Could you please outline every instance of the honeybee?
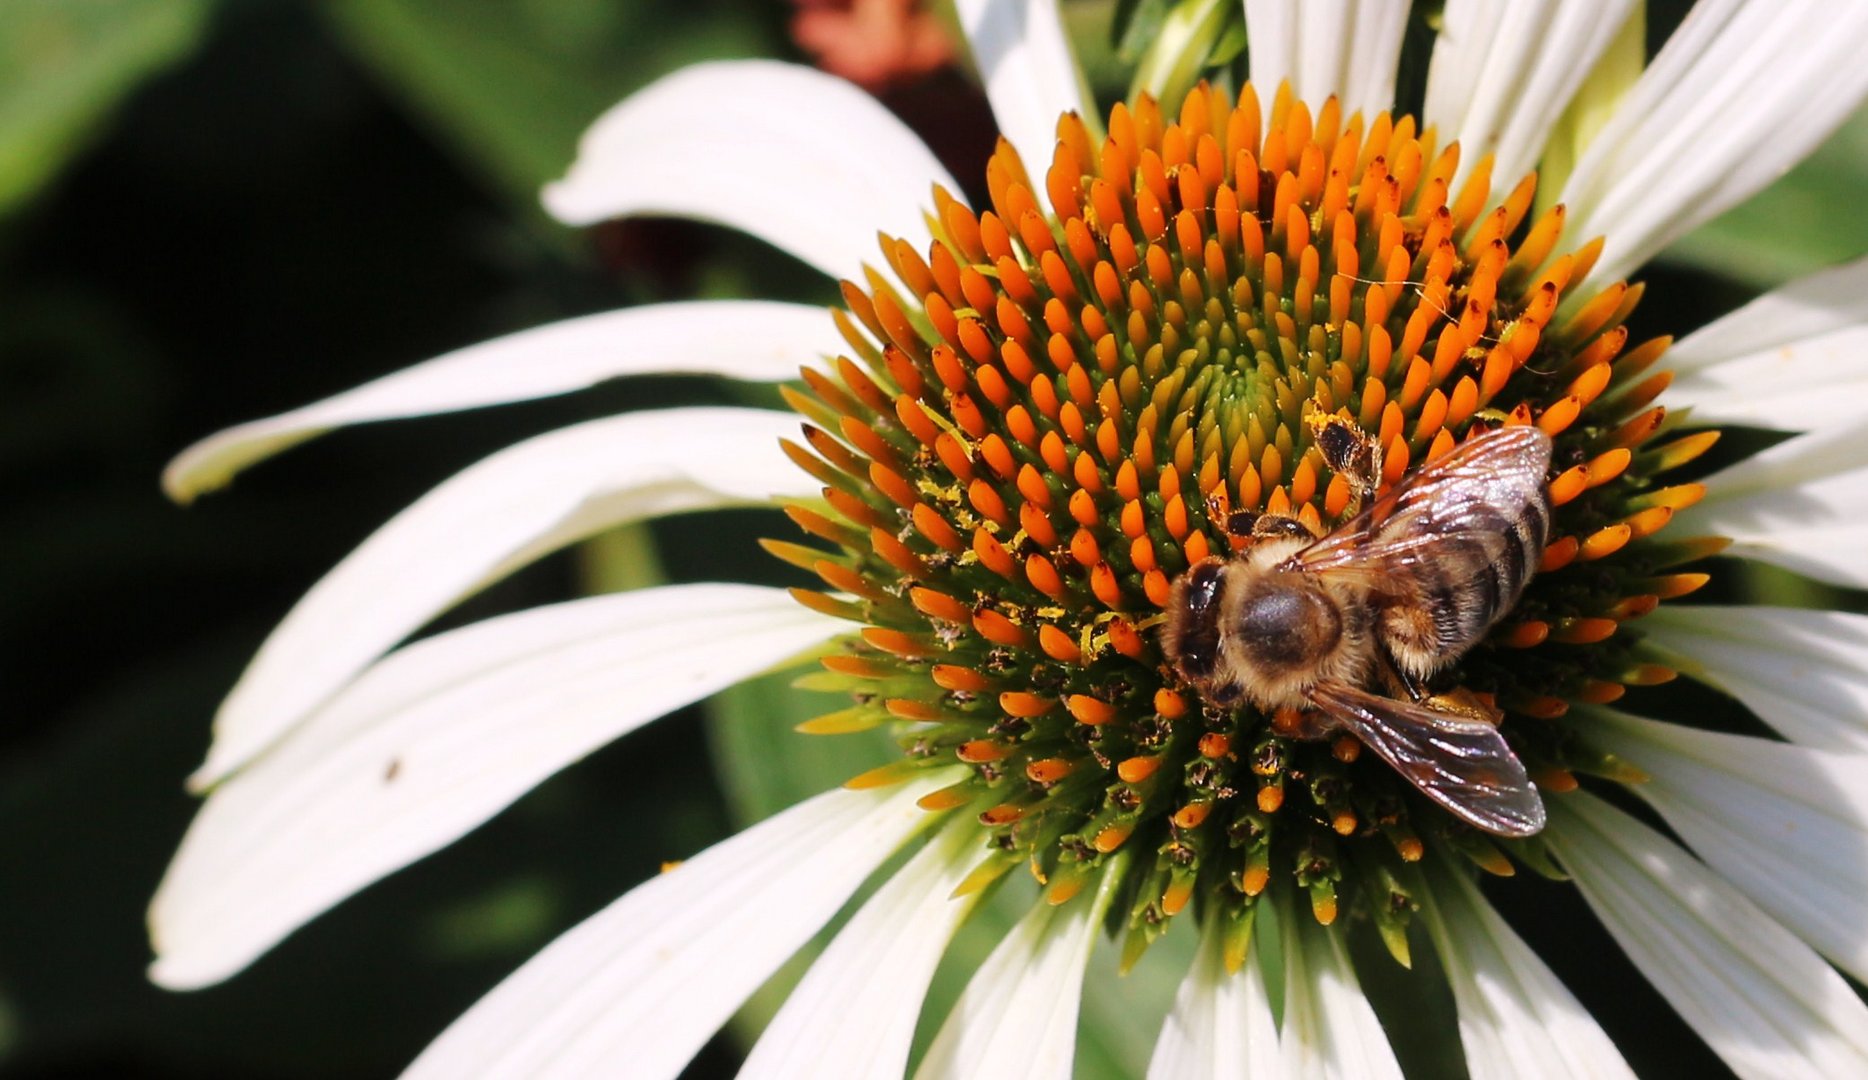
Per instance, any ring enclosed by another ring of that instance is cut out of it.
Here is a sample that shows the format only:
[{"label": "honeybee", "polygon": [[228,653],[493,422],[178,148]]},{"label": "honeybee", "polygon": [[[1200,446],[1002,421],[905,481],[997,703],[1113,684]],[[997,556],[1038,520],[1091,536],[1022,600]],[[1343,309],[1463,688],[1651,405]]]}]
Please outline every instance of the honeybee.
[{"label": "honeybee", "polygon": [[1226,528],[1246,543],[1231,559],[1206,558],[1176,579],[1160,641],[1178,673],[1208,700],[1224,706],[1246,701],[1264,711],[1297,710],[1299,734],[1316,738],[1347,729],[1421,791],[1465,822],[1508,838],[1532,835],[1544,826],[1546,812],[1535,787],[1497,729],[1498,714],[1468,696],[1431,696],[1426,689],[1431,676],[1466,653],[1515,605],[1536,569],[1551,520],[1545,481],[1552,453],[1550,437],[1532,426],[1506,427],[1474,437],[1372,499],[1382,463],[1373,439],[1342,421],[1326,417],[1313,423],[1325,462],[1349,478],[1358,503],[1373,499],[1350,520],[1322,537],[1294,519],[1233,515]]}]

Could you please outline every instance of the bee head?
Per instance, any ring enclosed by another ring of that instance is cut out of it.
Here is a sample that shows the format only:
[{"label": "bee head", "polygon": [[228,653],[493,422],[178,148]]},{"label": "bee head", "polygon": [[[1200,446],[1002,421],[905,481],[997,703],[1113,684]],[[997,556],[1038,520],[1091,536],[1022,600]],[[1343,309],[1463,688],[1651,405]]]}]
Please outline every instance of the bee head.
[{"label": "bee head", "polygon": [[1169,616],[1163,638],[1165,651],[1182,675],[1191,680],[1204,680],[1212,675],[1218,662],[1219,632],[1217,621],[1220,604],[1220,596],[1226,577],[1226,565],[1219,559],[1209,557],[1176,581],[1168,608]]}]

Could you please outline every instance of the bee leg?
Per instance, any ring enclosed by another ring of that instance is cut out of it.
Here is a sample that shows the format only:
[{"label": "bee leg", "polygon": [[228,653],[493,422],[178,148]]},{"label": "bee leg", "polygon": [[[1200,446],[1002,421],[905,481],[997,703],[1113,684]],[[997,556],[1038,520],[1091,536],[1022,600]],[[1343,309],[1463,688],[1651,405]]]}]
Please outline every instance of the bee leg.
[{"label": "bee leg", "polygon": [[1294,537],[1312,540],[1318,536],[1310,527],[1297,518],[1282,515],[1262,514],[1250,511],[1233,511],[1224,516],[1223,527],[1228,536],[1236,542],[1235,547],[1242,546],[1247,541],[1262,539],[1280,539]]},{"label": "bee leg", "polygon": [[1235,511],[1226,515],[1224,527],[1229,536],[1242,539],[1251,537],[1254,533],[1255,526],[1260,519],[1260,515],[1251,511]]},{"label": "bee leg", "polygon": [[1306,707],[1282,706],[1268,710],[1267,715],[1272,733],[1284,738],[1309,741],[1324,739],[1342,726],[1326,713]]},{"label": "bee leg", "polygon": [[1294,537],[1314,540],[1322,535],[1297,518],[1285,515],[1263,514],[1252,511],[1228,511],[1217,498],[1208,498],[1208,512],[1210,517],[1220,521],[1235,550],[1242,548],[1257,539],[1278,539]]},{"label": "bee leg", "polygon": [[1406,671],[1384,652],[1380,666],[1379,674],[1391,696],[1406,699],[1415,703],[1423,702],[1430,697],[1423,682]]},{"label": "bee leg", "polygon": [[1497,726],[1504,714],[1479,695],[1464,687],[1455,687],[1439,693],[1431,692],[1425,681],[1407,671],[1389,657],[1383,657],[1381,676],[1391,696],[1399,698],[1403,696],[1414,703],[1427,706],[1448,714]]},{"label": "bee leg", "polygon": [[1381,449],[1375,437],[1344,418],[1332,414],[1314,413],[1308,418],[1314,441],[1329,468],[1344,477],[1350,487],[1351,499],[1344,511],[1344,516],[1352,516],[1374,492],[1382,477],[1383,461]]},{"label": "bee leg", "polygon": [[1503,717],[1503,712],[1475,692],[1463,687],[1455,687],[1443,693],[1432,695],[1426,703],[1443,712],[1488,724],[1496,728]]},{"label": "bee leg", "polygon": [[1208,495],[1206,502],[1208,520],[1219,523],[1232,542],[1235,550],[1245,546],[1253,536],[1253,528],[1262,515],[1248,510],[1232,510],[1227,497],[1222,489]]},{"label": "bee leg", "polygon": [[1315,539],[1318,535],[1306,524],[1298,518],[1280,515],[1262,514],[1255,517],[1250,530],[1251,537],[1258,539],[1281,539],[1288,538]]}]

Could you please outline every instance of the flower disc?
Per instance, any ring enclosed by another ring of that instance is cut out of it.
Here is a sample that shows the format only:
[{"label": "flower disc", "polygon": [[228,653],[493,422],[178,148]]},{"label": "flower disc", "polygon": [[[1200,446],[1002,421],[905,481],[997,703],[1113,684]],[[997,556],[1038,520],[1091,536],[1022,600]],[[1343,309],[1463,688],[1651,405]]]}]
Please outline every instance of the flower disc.
[{"label": "flower disc", "polygon": [[771,542],[773,552],[818,574],[834,592],[799,592],[804,603],[863,624],[812,683],[851,689],[855,705],[804,726],[825,734],[899,722],[905,757],[851,783],[882,784],[931,763],[968,762],[972,777],[923,801],[929,810],[974,812],[991,841],[974,886],[1023,863],[1061,903],[1113,864],[1121,869],[1131,959],[1188,903],[1238,926],[1233,953],[1242,953],[1252,905],[1278,881],[1303,890],[1318,921],[1332,923],[1345,901],[1367,912],[1404,957],[1408,864],[1437,849],[1509,873],[1507,853],[1544,868],[1540,842],[1494,839],[1452,818],[1350,736],[1304,740],[1290,717],[1204,701],[1164,658],[1158,636],[1173,581],[1195,563],[1250,544],[1225,526],[1240,511],[1290,517],[1323,534],[1355,511],[1355,486],[1331,470],[1313,440],[1324,417],[1362,429],[1380,446],[1384,487],[1488,428],[1532,423],[1554,437],[1552,537],[1522,602],[1433,685],[1501,713],[1503,734],[1546,792],[1574,787],[1573,771],[1614,771],[1570,744],[1563,718],[1571,702],[1611,702],[1626,684],[1662,681],[1673,672],[1634,660],[1625,623],[1706,580],[1666,569],[1716,549],[1716,542],[1650,539],[1701,488],[1656,486],[1656,476],[1706,450],[1710,434],[1655,446],[1666,376],[1646,374],[1668,339],[1626,347],[1639,286],[1586,284],[1600,242],[1558,256],[1563,207],[1529,223],[1533,176],[1496,198],[1483,160],[1455,187],[1460,155],[1406,118],[1343,116],[1333,98],[1315,111],[1280,94],[1266,122],[1250,85],[1237,103],[1203,85],[1170,122],[1151,99],[1114,107],[1100,139],[1074,114],[1062,118],[1041,206],[1024,165],[1002,141],[986,172],[993,209],[977,215],[940,190],[927,251],[884,237],[887,277],[845,284],[841,321],[852,352],[790,399],[812,422],[789,454],[825,484],[822,504],[791,506],[793,520],[835,551]]}]

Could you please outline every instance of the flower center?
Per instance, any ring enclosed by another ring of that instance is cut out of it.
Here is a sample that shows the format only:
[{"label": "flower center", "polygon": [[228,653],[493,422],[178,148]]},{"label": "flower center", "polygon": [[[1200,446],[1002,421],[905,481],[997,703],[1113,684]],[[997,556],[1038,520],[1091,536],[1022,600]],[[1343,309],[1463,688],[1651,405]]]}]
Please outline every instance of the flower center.
[{"label": "flower center", "polygon": [[[823,734],[897,724],[905,757],[851,782],[880,785],[930,764],[970,763],[971,777],[923,801],[929,811],[974,813],[989,839],[973,888],[1023,864],[1060,903],[1114,865],[1123,873],[1130,961],[1193,901],[1204,917],[1232,918],[1241,954],[1254,906],[1268,889],[1301,889],[1321,923],[1358,904],[1402,958],[1411,899],[1400,868],[1434,850],[1510,873],[1511,858],[1547,866],[1539,840],[1491,837],[1448,814],[1348,733],[1319,736],[1295,714],[1202,695],[1162,649],[1175,581],[1203,559],[1236,557],[1270,533],[1318,537],[1468,438],[1501,426],[1535,425],[1553,438],[1550,540],[1522,601],[1427,689],[1494,723],[1546,793],[1575,787],[1574,771],[1614,771],[1573,744],[1563,718],[1571,702],[1604,702],[1673,672],[1638,661],[1627,622],[1706,581],[1667,569],[1716,549],[1716,541],[1657,542],[1652,535],[1701,494],[1699,485],[1657,486],[1655,477],[1710,447],[1712,434],[1655,444],[1667,375],[1647,373],[1669,339],[1629,347],[1625,321],[1642,290],[1619,283],[1565,295],[1586,279],[1601,243],[1557,256],[1563,208],[1527,223],[1535,182],[1528,176],[1495,202],[1486,160],[1455,186],[1460,154],[1406,117],[1343,118],[1334,99],[1315,112],[1280,95],[1266,124],[1251,86],[1236,105],[1203,85],[1170,123],[1151,99],[1114,107],[1099,143],[1075,115],[1061,118],[1042,210],[1025,166],[1003,141],[986,171],[993,209],[978,215],[936,190],[936,238],[926,251],[885,237],[882,251],[895,278],[844,284],[840,322],[852,351],[788,398],[811,422],[790,456],[824,483],[823,503],[788,508],[795,522],[835,550],[769,542],[770,550],[820,576],[834,593],[798,591],[807,605],[863,624],[824,665],[856,703],[804,726]],[[1379,470],[1359,478],[1330,433],[1353,432]]]}]

